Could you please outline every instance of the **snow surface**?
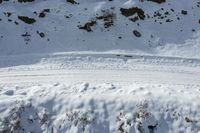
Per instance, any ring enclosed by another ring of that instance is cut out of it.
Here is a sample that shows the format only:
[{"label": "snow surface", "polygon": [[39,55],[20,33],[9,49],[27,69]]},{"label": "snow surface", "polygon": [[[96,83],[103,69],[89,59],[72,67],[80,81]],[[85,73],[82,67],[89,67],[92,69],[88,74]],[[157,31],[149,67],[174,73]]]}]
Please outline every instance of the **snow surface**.
[{"label": "snow surface", "polygon": [[71,53],[57,53],[46,58],[42,58],[41,62],[24,65],[11,66],[8,59],[17,61],[34,59],[33,55],[7,58],[8,62],[9,67],[2,67],[0,70],[0,131],[15,132],[53,132],[60,133],[64,132],[75,133],[113,133],[117,132],[142,133],[158,133],[162,132],[169,133],[196,133],[200,131],[199,114],[200,104],[198,100],[200,95],[200,63],[198,59],[196,60],[177,58],[139,56],[123,55],[104,54],[86,53],[79,54]]},{"label": "snow surface", "polygon": [[[31,53],[38,53],[82,51],[128,51],[134,54],[147,54],[164,56],[175,56],[199,58],[200,44],[200,35],[199,31],[200,23],[200,16],[199,12],[200,8],[200,0],[168,0],[161,4],[150,1],[141,2],[140,0],[114,0],[110,1],[106,0],[77,0],[78,4],[72,4],[63,0],[36,0],[32,2],[20,3],[15,0],[10,0],[8,1],[3,1],[0,5],[0,55],[11,55]],[[97,24],[91,27],[92,32],[88,32],[77,28],[103,15],[107,14],[113,14],[113,25],[107,28],[103,25],[105,24],[104,20],[96,20]],[[120,11],[120,8],[130,8],[135,7],[141,8],[144,11],[146,16],[144,20],[140,19],[133,23],[130,19],[137,17],[137,14],[127,17],[123,16]],[[27,24],[17,18],[20,16],[25,16],[36,19],[36,22],[32,24]],[[49,9],[49,12],[45,12],[45,17],[39,17],[40,13],[45,9]],[[134,29],[141,33],[141,37],[137,37],[133,35]],[[40,37],[37,32],[44,33],[45,37]],[[187,12],[187,14],[182,14],[182,10]],[[23,36],[26,32],[28,36]],[[7,14],[11,12],[11,16]],[[170,23],[165,21],[170,20]]]},{"label": "snow surface", "polygon": [[[200,14],[200,0],[169,0],[160,4],[151,1],[133,0],[77,0],[78,4],[72,4],[64,0],[36,0],[32,2],[21,3],[16,0],[0,0],[0,133],[162,133],[200,133],[200,104],[199,100],[200,96]],[[138,17],[138,13],[128,17],[123,16],[120,10],[122,8],[131,8],[136,7],[142,9],[145,13],[146,17],[135,22],[131,21],[134,17]],[[27,24],[20,20],[17,16],[26,16],[30,18],[34,18],[36,22],[32,24]],[[92,21],[96,21],[95,25],[91,26],[91,33],[79,28]],[[132,31],[136,30],[142,35],[137,37]],[[111,15],[110,19],[99,19],[106,15]],[[109,27],[105,27],[106,21],[113,22]],[[40,13],[44,13],[42,18]]]}]

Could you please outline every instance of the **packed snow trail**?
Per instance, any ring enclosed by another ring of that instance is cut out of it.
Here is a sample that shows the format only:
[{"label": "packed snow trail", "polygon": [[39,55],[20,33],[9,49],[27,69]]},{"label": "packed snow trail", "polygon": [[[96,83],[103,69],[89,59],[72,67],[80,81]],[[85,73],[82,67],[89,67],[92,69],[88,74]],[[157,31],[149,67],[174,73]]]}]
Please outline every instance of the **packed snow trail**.
[{"label": "packed snow trail", "polygon": [[[13,56],[1,58],[1,66],[9,66],[11,67],[4,67],[0,68],[0,84],[40,84],[44,83],[67,82],[93,82],[98,83],[107,82],[130,83],[134,82],[152,84],[156,83],[169,84],[193,84],[197,85],[200,84],[200,64],[198,59],[181,58],[150,56],[128,55],[122,55],[110,53],[105,54],[95,53],[56,53],[58,54],[46,55],[29,55]],[[11,62],[13,62],[14,66],[11,66]]]},{"label": "packed snow trail", "polygon": [[60,82],[98,82],[123,82],[129,82],[150,83],[154,83],[173,84],[186,84],[184,85],[191,84],[199,84],[200,86],[200,74],[198,73],[179,73],[173,72],[151,71],[133,71],[113,70],[36,70],[32,71],[16,71],[0,72],[0,84],[27,84],[29,83],[34,84]]}]

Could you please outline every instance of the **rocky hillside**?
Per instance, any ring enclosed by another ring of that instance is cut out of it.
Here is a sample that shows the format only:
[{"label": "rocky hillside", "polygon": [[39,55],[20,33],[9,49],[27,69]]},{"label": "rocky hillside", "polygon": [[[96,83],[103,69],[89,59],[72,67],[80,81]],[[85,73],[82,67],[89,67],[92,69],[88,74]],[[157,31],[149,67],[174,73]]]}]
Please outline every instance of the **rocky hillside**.
[{"label": "rocky hillside", "polygon": [[192,57],[200,57],[199,49],[200,51],[200,0],[116,0],[36,0],[0,0],[0,55],[35,53],[48,53],[55,52],[78,51],[126,51],[141,54],[145,54]]}]

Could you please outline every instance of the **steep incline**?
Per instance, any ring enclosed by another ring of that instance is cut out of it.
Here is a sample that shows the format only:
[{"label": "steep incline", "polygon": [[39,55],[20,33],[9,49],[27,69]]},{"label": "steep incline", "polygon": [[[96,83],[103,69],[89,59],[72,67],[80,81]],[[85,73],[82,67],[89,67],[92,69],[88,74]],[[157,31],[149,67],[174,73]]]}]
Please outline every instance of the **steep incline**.
[{"label": "steep incline", "polygon": [[188,57],[200,57],[199,51],[200,49],[200,27],[200,1],[198,0],[162,0],[125,0],[75,0],[55,0],[31,0],[27,1],[15,0],[0,0],[0,55],[32,53],[46,53],[68,51],[128,51],[133,53],[146,54],[153,54]]}]

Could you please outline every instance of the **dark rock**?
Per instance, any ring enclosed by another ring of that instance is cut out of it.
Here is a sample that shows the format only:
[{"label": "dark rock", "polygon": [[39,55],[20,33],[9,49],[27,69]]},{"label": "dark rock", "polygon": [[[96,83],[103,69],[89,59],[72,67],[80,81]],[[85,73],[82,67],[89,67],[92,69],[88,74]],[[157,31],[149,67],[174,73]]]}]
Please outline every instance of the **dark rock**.
[{"label": "dark rock", "polygon": [[46,35],[42,32],[37,31],[36,33],[42,38],[46,37],[44,36]]},{"label": "dark rock", "polygon": [[103,15],[99,16],[96,17],[97,20],[103,20],[104,24],[104,28],[108,28],[114,25],[114,19],[116,18],[116,14],[115,14],[112,12],[106,11],[108,12],[104,12]]},{"label": "dark rock", "polygon": [[134,29],[133,34],[137,37],[141,37],[141,33],[139,31],[135,30]]},{"label": "dark rock", "polygon": [[77,4],[79,3],[74,0],[66,0],[66,2],[68,2],[72,4]]},{"label": "dark rock", "polygon": [[18,16],[18,20],[19,19],[25,23],[28,24],[32,24],[36,22],[37,21],[33,18],[30,18],[26,16]]},{"label": "dark rock", "polygon": [[92,28],[91,27],[95,25],[96,25],[96,21],[90,21],[92,22],[88,22],[83,26],[79,26],[78,25],[79,29],[86,30],[88,32],[92,32]]},{"label": "dark rock", "polygon": [[184,15],[187,15],[187,11],[183,10],[180,12]]},{"label": "dark rock", "polygon": [[135,14],[137,14],[140,19],[144,20],[145,18],[145,12],[141,9],[137,7],[133,7],[128,9],[122,8],[120,10],[122,15],[123,15],[127,17],[131,16]]},{"label": "dark rock", "polygon": [[136,16],[136,17],[128,19],[131,20],[133,22],[137,22],[135,21],[139,20],[139,17]]},{"label": "dark rock", "polygon": [[149,1],[155,2],[159,4],[166,2],[166,0],[146,0]]},{"label": "dark rock", "polygon": [[34,0],[18,0],[18,2],[23,3],[30,2],[34,2]]}]

